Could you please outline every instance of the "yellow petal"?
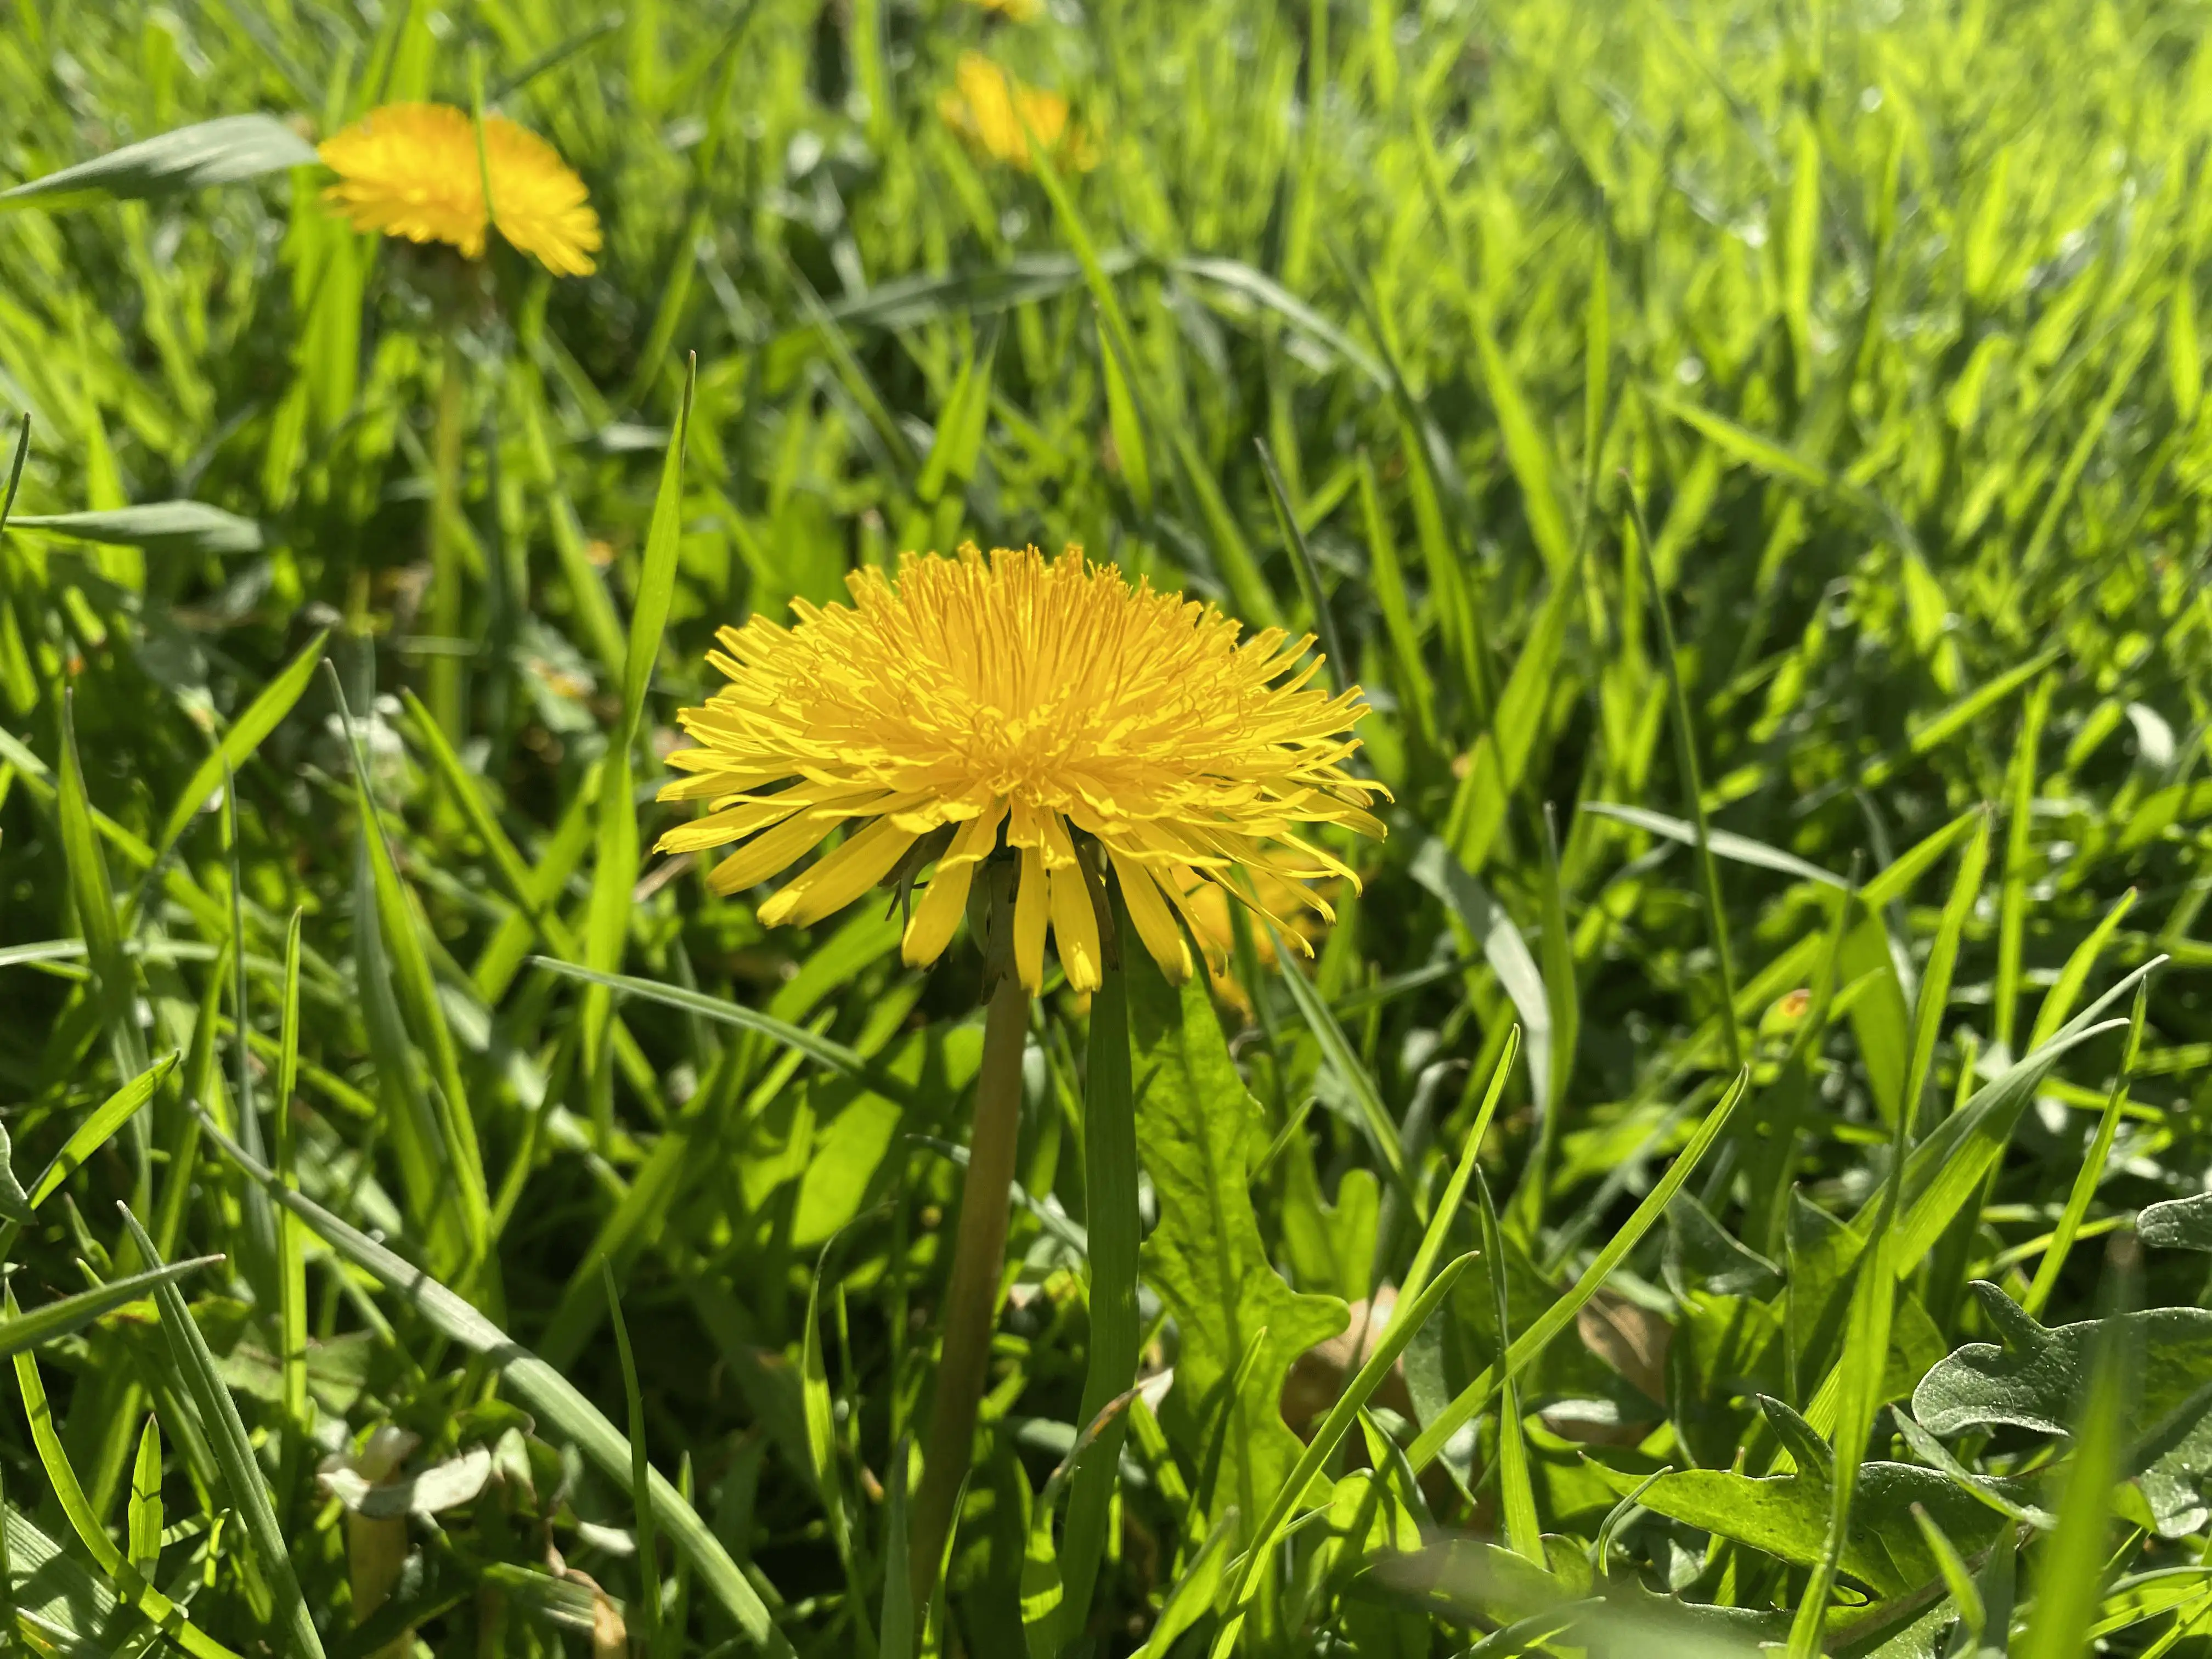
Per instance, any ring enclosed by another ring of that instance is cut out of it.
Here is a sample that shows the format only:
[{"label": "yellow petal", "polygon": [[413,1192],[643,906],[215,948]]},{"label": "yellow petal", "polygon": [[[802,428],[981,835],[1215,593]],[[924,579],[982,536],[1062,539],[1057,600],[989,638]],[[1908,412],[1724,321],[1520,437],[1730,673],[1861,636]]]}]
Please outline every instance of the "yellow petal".
[{"label": "yellow petal", "polygon": [[1046,863],[1048,869],[1058,870],[1078,866],[1079,860],[1066,823],[1057,812],[1045,812],[1039,815]]},{"label": "yellow petal", "polygon": [[934,962],[950,943],[963,915],[976,863],[971,860],[954,861],[949,859],[939,861],[935,875],[924,890],[908,923],[902,939],[902,958],[908,966],[922,967]]},{"label": "yellow petal", "polygon": [[1048,878],[1040,848],[1034,845],[1023,848],[1014,918],[1014,950],[1017,971],[1022,983],[1032,996],[1041,993],[1048,908]]},{"label": "yellow petal", "polygon": [[999,830],[1008,812],[1006,801],[996,799],[976,817],[969,819],[959,828],[945,854],[944,862],[971,863],[988,857],[996,848]]},{"label": "yellow petal", "polygon": [[716,866],[708,875],[709,890],[725,896],[748,889],[775,875],[820,842],[836,827],[837,820],[809,811],[794,817],[758,836]]},{"label": "yellow petal", "polygon": [[757,915],[765,926],[779,926],[787,921],[800,926],[807,926],[852,902],[884,878],[917,838],[912,832],[901,830],[886,819],[878,819],[850,836],[830,854],[762,905]]},{"label": "yellow petal", "polygon": [[1152,874],[1137,860],[1108,849],[1119,878],[1121,893],[1132,921],[1143,945],[1171,983],[1179,984],[1188,978],[1193,969],[1188,948]]},{"label": "yellow petal", "polygon": [[1197,941],[1211,969],[1217,975],[1225,971],[1228,953],[1227,942],[1230,934],[1218,937],[1203,925],[1177,882],[1176,875],[1170,874],[1157,884],[1183,919],[1192,939]]},{"label": "yellow petal", "polygon": [[1049,873],[1051,921],[1060,962],[1073,989],[1085,993],[1097,989],[1101,982],[1102,957],[1099,937],[1088,876],[1079,863],[1051,870]]},{"label": "yellow petal", "polygon": [[781,820],[805,807],[805,801],[750,801],[721,811],[712,812],[666,831],[656,843],[656,851],[667,854],[720,847]]}]

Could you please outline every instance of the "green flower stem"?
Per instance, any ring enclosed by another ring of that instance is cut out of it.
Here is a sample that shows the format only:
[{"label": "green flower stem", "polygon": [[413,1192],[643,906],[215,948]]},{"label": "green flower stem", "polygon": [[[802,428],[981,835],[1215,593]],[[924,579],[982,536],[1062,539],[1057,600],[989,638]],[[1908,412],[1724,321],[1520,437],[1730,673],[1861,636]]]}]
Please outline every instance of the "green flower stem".
[{"label": "green flower stem", "polygon": [[448,327],[443,337],[441,378],[433,446],[434,493],[428,535],[432,568],[428,629],[442,644],[429,659],[428,704],[440,727],[457,744],[465,737],[462,659],[445,643],[462,638],[464,551],[459,534],[465,397],[465,357],[454,332]]},{"label": "green flower stem", "polygon": [[990,988],[971,1140],[951,1275],[941,1320],[943,1340],[927,1432],[923,1443],[924,1470],[911,1521],[909,1568],[916,1608],[928,1606],[971,1459],[977,1412],[985,1389],[1007,1233],[1022,1095],[1022,1064],[1029,1026],[1030,999],[1012,963],[1012,872],[982,872],[994,886],[988,908],[991,939],[986,951]]}]

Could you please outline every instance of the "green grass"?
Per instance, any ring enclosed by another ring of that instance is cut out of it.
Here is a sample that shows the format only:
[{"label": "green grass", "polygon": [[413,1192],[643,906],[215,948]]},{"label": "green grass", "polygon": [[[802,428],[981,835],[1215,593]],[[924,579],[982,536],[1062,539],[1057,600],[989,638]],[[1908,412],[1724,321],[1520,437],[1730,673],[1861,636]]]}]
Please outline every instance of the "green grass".
[{"label": "green grass", "polygon": [[[140,161],[0,204],[0,410],[29,415],[0,542],[0,1253],[12,1265],[0,1447],[9,1628],[35,1653],[533,1654],[1314,1655],[1851,1653],[2212,1654],[2212,1331],[2203,901],[2212,891],[2212,437],[2199,319],[2212,147],[2212,18],[2179,0],[1853,8],[1810,1],[1056,1],[1024,23],[961,3],[240,0],[182,7],[15,3],[0,42],[0,187],[202,120],[260,112],[319,137],[380,100],[477,96],[550,138],[585,176],[608,232],[597,276],[556,282],[501,246],[472,299],[441,258],[344,229],[281,125],[239,129],[253,175],[195,191]],[[1236,998],[1172,993],[1140,962],[1094,1009],[1055,987],[1037,1005],[995,1370],[941,1603],[915,1607],[902,1565],[981,1029],[973,945],[916,975],[872,906],[794,935],[645,851],[676,811],[650,800],[716,626],[838,595],[848,568],[968,540],[1062,544],[1331,641],[1374,701],[1364,757],[1395,803],[1309,975],[1283,977],[1245,929]],[[1100,164],[1030,173],[971,152],[938,112],[965,50],[1068,95]],[[1420,1294],[1349,1389],[1300,1356],[1386,1285]]]}]

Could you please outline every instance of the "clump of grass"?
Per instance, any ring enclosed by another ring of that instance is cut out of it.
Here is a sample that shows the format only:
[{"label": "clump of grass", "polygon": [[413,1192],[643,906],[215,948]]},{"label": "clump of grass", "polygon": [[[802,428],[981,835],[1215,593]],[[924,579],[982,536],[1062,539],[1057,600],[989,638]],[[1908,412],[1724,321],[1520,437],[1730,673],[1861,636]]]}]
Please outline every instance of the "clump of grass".
[{"label": "clump of grass", "polygon": [[[2206,638],[2201,155],[2212,121],[2203,49],[2148,1],[1811,18],[1787,8],[1244,5],[587,7],[524,0],[491,7],[20,8],[1,52],[0,282],[0,405],[24,413],[0,520],[0,1333],[15,1384],[0,1413],[1,1620],[37,1652],[975,1654],[1881,1651],[2189,1654],[2207,1644],[2203,1169]],[[1360,756],[1396,804],[1310,965],[1237,913],[1226,972],[1175,993],[1142,961],[1093,999],[1048,980],[1030,1018],[1003,1300],[940,1595],[917,1601],[907,1567],[981,1033],[974,947],[906,970],[895,910],[774,933],[694,863],[643,856],[673,811],[648,799],[717,626],[839,597],[847,570],[963,541],[1087,550],[1261,624],[1314,631],[1376,705]],[[606,231],[594,275],[557,280],[496,240],[479,264],[362,237],[326,208],[309,144],[380,104],[428,99],[500,113],[546,137],[586,181]],[[1049,100],[1059,131],[984,147],[941,113],[971,52]]]}]

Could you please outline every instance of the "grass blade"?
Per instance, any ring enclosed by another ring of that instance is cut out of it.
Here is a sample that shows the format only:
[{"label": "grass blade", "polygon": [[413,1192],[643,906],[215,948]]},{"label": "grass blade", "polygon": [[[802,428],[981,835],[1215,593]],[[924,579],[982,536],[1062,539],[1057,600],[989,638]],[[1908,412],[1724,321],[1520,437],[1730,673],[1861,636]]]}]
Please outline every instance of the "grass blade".
[{"label": "grass blade", "polygon": [[[234,1507],[240,1516],[265,1578],[276,1593],[276,1625],[287,1633],[287,1649],[305,1659],[322,1659],[324,1650],[301,1588],[248,1434],[202,1333],[174,1283],[162,1283],[155,1293],[174,1366],[213,1437],[213,1450]],[[143,1258],[161,1266],[154,1243],[125,1206],[118,1206],[125,1225]]]},{"label": "grass blade", "polygon": [[[198,1659],[240,1659],[190,1621],[183,1609],[143,1579],[117,1548],[87,1498],[62,1445],[35,1360],[27,1347],[17,1350],[12,1361],[36,1454],[52,1486],[52,1496],[88,1553],[116,1586],[121,1598],[157,1626],[168,1639]],[[16,1315],[11,1291],[4,1297],[9,1316]],[[11,1510],[3,1518],[11,1530],[18,1522]],[[10,1530],[10,1546],[22,1542]]]},{"label": "grass blade", "polygon": [[[1088,1362],[1077,1420],[1080,1425],[1095,1422],[1137,1379],[1140,1339],[1138,1299],[1139,1218],[1138,1158],[1125,966],[1109,955],[1098,991],[1091,997],[1084,1097],[1085,1187],[1090,1324]],[[1075,1640],[1088,1620],[1127,1429],[1124,1416],[1117,1412],[1081,1455],[1073,1470],[1059,1557],[1064,1600],[1058,1638],[1063,1646]],[[1109,933],[1117,944],[1127,937],[1127,915],[1116,906]]]},{"label": "grass blade", "polygon": [[1274,459],[1264,439],[1255,437],[1255,443],[1277,520],[1279,532],[1294,556],[1297,572],[1316,618],[1316,627],[1339,685],[1350,684],[1351,667],[1317,567]]},{"label": "grass blade", "polygon": [[637,1558],[641,1579],[644,1639],[649,1651],[658,1643],[662,1610],[662,1594],[657,1544],[651,1466],[647,1456],[642,1394],[611,1266],[603,1255],[600,1261],[609,1321],[613,1331],[628,1412],[631,1465],[629,1485],[635,1516]]},{"label": "grass blade", "polygon": [[1435,1208],[1413,1259],[1398,1288],[1399,1299],[1409,1302],[1422,1292],[1444,1247],[1451,1224],[1462,1204],[1470,1181],[1475,1176],[1480,1151],[1519,1053],[1520,1030],[1516,1026],[1510,1028],[1462,1150],[1462,1156]]},{"label": "grass blade", "polygon": [[[1500,1498],[1508,1545],[1516,1553],[1540,1566],[1545,1558],[1517,1395],[1510,1374],[1503,1378],[1498,1388],[1497,1457]],[[1504,1249],[1496,1214],[1485,1182],[1478,1170],[1475,1178],[1484,1255],[1501,1352],[1510,1347],[1511,1327]]]},{"label": "grass blade", "polygon": [[1633,522],[1645,580],[1657,627],[1684,793],[1690,805],[1690,820],[1696,832],[1700,889],[1705,905],[1719,995],[1719,1011],[1729,1067],[1740,1069],[1743,1060],[1742,1036],[1735,1017],[1735,981],[1719,882],[1705,808],[1694,732],[1680,669],[1680,655],[1666,594],[1658,580],[1652,556],[1652,542],[1639,500],[1632,495]]},{"label": "grass blade", "polygon": [[647,999],[708,1019],[763,1034],[836,1070],[867,1081],[870,1087],[896,1100],[911,1093],[898,1079],[888,1076],[849,1047],[793,1024],[746,1006],[638,977],[606,973],[542,956],[530,958],[534,965],[557,975]]},{"label": "grass blade", "polygon": [[[696,357],[690,363],[674,431],[665,454],[624,656],[621,712],[601,781],[593,878],[585,929],[584,956],[586,964],[599,974],[614,974],[621,966],[631,921],[633,889],[640,865],[638,814],[633,797],[633,750],[643,713],[647,690],[673,599],[681,531],[684,468],[696,381]],[[601,1152],[608,1150],[612,1134],[611,1078],[606,1068],[612,999],[605,987],[589,986],[580,1010],[583,1061]]]},{"label": "grass blade", "polygon": [[207,757],[203,759],[175,800],[154,844],[153,866],[158,870],[195,816],[198,814],[227,775],[239,769],[291,712],[304,692],[323,656],[328,629],[314,634],[305,647],[260,690]]},{"label": "grass blade", "polygon": [[1468,1385],[1437,1419],[1425,1425],[1407,1451],[1407,1460],[1417,1474],[1434,1461],[1448,1441],[1486,1407],[1502,1379],[1519,1374],[1571,1322],[1607,1279],[1656,1222],[1722,1132],[1747,1086],[1748,1075],[1740,1072],[1670,1167],[1565,1294],[1510,1346],[1500,1364],[1493,1364]]},{"label": "grass blade", "polygon": [[[237,1164],[343,1258],[384,1284],[450,1340],[490,1359],[511,1388],[550,1425],[571,1438],[582,1454],[610,1480],[626,1484],[635,1472],[629,1441],[565,1377],[516,1343],[459,1295],[302,1194],[283,1188],[273,1172],[254,1162],[216,1126],[207,1125],[210,1138]],[[697,1512],[662,1475],[647,1471],[655,1515],[698,1576],[757,1649],[778,1659],[795,1659],[795,1654],[750,1583]]]},{"label": "grass blade", "polygon": [[2047,674],[2024,701],[2020,732],[2010,767],[2006,848],[2000,897],[1998,953],[1993,991],[1995,1038],[1998,1046],[2009,1054],[2013,1041],[2021,977],[2021,967],[2029,891],[2033,807],[2038,783],[2038,750],[2042,730],[2051,703],[2054,682]]},{"label": "grass blade", "polygon": [[1223,1659],[1233,1648],[1245,1609],[1255,1595],[1291,1511],[1413,1336],[1439,1305],[1474,1257],[1473,1253],[1455,1258],[1437,1273],[1417,1299],[1399,1304],[1374,1350],[1331,1408],[1255,1530],[1236,1601],[1211,1650],[1215,1659]]},{"label": "grass blade", "polygon": [[162,1449],[157,1419],[149,1415],[135,1459],[127,1516],[127,1559],[131,1568],[145,1578],[155,1571],[161,1546],[163,1512],[161,1494]]},{"label": "grass blade", "polygon": [[79,1124],[31,1187],[27,1200],[34,1211],[122,1127],[131,1121],[177,1066],[179,1056],[173,1053],[160,1060],[106,1099]]},{"label": "grass blade", "polygon": [[[2021,1650],[2024,1659],[2075,1659],[2090,1650],[2089,1635],[2102,1596],[2113,1490],[2120,1468],[2130,1362],[2125,1335],[2126,1322],[2109,1316],[2105,1321],[2057,1506],[2057,1525],[2044,1547]],[[2132,1234],[2121,1232],[2109,1249],[2124,1282],[2130,1277],[2137,1249]]]},{"label": "grass blade", "polygon": [[[353,767],[354,795],[377,922],[374,939],[390,969],[391,984],[409,1026],[427,1052],[435,1097],[435,1125],[446,1167],[457,1190],[460,1224],[471,1264],[483,1260],[489,1247],[489,1200],[480,1148],[456,1044],[434,975],[426,944],[429,927],[413,894],[399,872],[375,795],[364,744],[333,668],[330,677]],[[411,1077],[412,1061],[389,1048],[380,1058],[380,1072],[390,1066]]]},{"label": "grass blade", "polygon": [[26,1315],[10,1303],[9,1317],[0,1322],[0,1357],[24,1352],[84,1328],[110,1311],[145,1297],[158,1287],[223,1260],[220,1255],[209,1255],[176,1263],[115,1279],[42,1305]]},{"label": "grass blade", "polygon": [[1990,817],[1985,811],[1963,854],[1921,979],[1912,1018],[1906,1082],[1901,1096],[1907,1133],[1914,1133],[1933,1064],[1934,1054],[1966,922],[1978,903],[1987,862],[1990,828]]},{"label": "grass blade", "polygon": [[[303,1428],[308,1425],[307,1296],[304,1259],[298,1222],[280,1208],[276,1215],[279,1300],[280,1358],[283,1404],[293,1422]],[[293,1103],[299,1064],[300,1028],[300,958],[302,914],[295,909],[288,926],[283,977],[279,1055],[273,1099],[273,1163],[279,1178],[288,1189],[297,1190]]]},{"label": "grass blade", "polygon": [[2088,1152],[2075,1178],[2065,1206],[2021,1306],[2029,1316],[2039,1317],[2058,1279],[2090,1205],[2103,1179],[2121,1118],[2128,1103],[2129,1085],[2139,1055],[2147,1013],[2148,981],[2136,982],[2124,1054]]},{"label": "grass blade", "polygon": [[1426,1218],[1419,1195],[1413,1189],[1398,1125],[1391,1117],[1374,1080],[1352,1047],[1317,988],[1290,963],[1290,953],[1271,924],[1265,924],[1285,971],[1280,975],[1327,1061],[1358,1105],[1368,1138],[1389,1176],[1417,1212]]}]

